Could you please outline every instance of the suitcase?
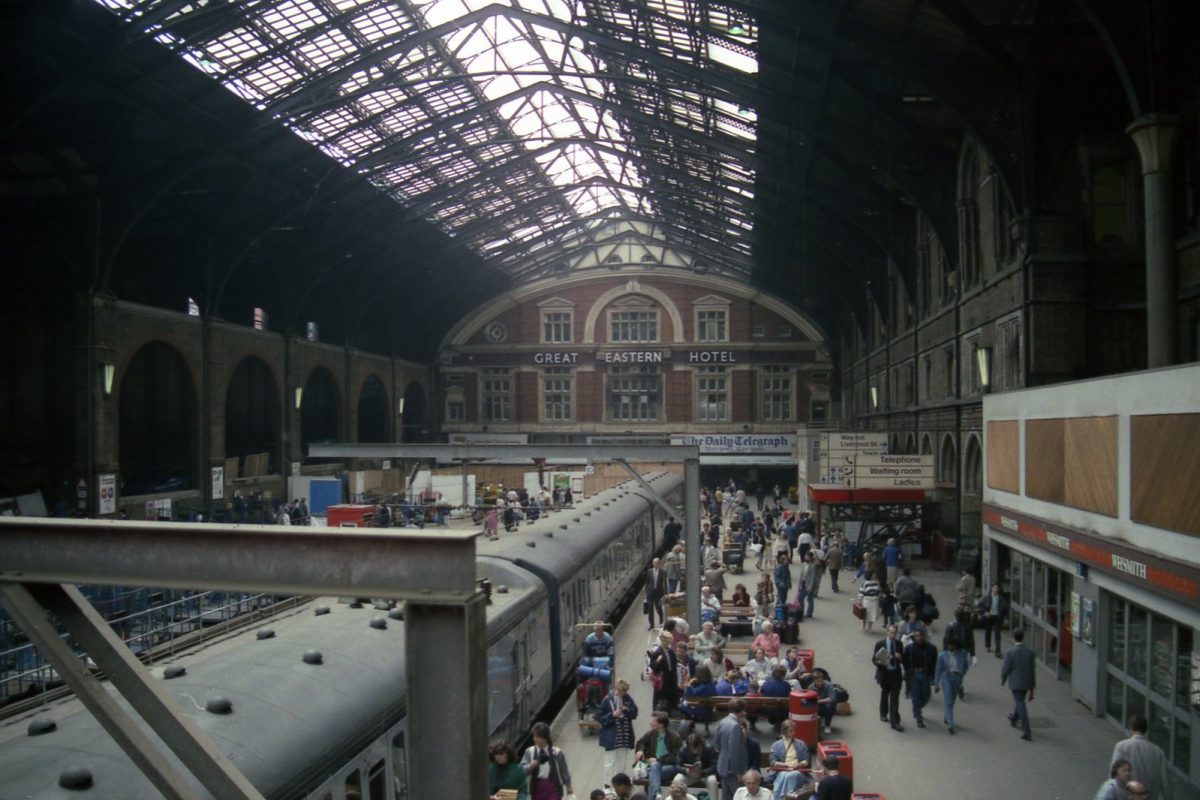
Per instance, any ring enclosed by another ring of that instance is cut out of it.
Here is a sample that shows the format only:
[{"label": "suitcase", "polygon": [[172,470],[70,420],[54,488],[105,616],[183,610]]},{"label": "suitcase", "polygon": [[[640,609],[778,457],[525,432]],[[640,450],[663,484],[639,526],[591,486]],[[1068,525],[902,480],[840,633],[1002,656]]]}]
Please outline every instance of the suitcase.
[{"label": "suitcase", "polygon": [[856,600],[852,603],[852,612],[855,617],[861,620],[865,619],[866,614],[864,605],[860,601]]},{"label": "suitcase", "polygon": [[786,622],[783,628],[781,639],[783,644],[794,645],[799,643],[799,623],[794,619]]}]

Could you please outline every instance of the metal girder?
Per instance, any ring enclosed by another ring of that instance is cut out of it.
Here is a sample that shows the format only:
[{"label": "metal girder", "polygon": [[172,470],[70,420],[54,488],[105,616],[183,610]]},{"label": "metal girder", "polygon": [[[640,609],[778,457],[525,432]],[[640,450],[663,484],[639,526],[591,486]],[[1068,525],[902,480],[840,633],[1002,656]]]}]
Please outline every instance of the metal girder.
[{"label": "metal girder", "polygon": [[666,511],[669,517],[673,517],[677,510],[669,503],[623,458],[619,458],[614,461],[621,466],[638,484],[642,489],[646,491],[657,504]]},{"label": "metal girder", "polygon": [[124,711],[88,672],[45,619],[44,611],[51,611],[83,650],[91,657],[138,714],[213,796],[233,800],[263,800],[262,795],[177,705],[75,586],[52,584],[41,585],[0,583],[0,596],[22,626],[97,719],[151,781],[169,797],[194,798],[198,796],[148,737],[141,733],[132,717]]},{"label": "metal girder", "polygon": [[277,594],[312,594],[314,590],[336,595],[420,599],[432,592],[468,597],[474,590],[475,532],[419,533],[313,529],[276,526],[130,522],[111,520],[70,521],[48,518],[0,518],[0,580],[47,583],[71,583],[237,591],[254,590]]},{"label": "metal girder", "polygon": [[[452,460],[471,459],[532,460],[542,458],[551,461],[570,459],[589,459],[595,461],[614,461],[621,459],[649,462],[673,463],[699,458],[699,447],[694,445],[650,445],[640,444],[618,445],[518,444],[400,444],[314,443],[309,445],[309,458],[360,458],[441,459]],[[439,540],[446,534],[439,534],[431,538]],[[186,525],[190,529],[198,526]]]},{"label": "metal girder", "polygon": [[33,598],[28,585],[0,581],[0,597],[7,612],[80,700],[133,762],[168,800],[192,800],[196,795],[187,779],[166,757],[152,740],[104,687],[98,679],[89,672],[47,618],[45,609]]}]

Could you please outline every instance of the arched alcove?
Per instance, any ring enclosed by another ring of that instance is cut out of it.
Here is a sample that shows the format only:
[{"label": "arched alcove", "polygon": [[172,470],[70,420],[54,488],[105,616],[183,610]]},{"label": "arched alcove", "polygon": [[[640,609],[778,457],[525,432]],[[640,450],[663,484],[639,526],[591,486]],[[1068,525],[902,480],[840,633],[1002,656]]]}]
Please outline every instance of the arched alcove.
[{"label": "arched alcove", "polygon": [[241,458],[243,470],[246,456],[261,453],[269,453],[268,474],[279,474],[280,402],[278,386],[267,364],[258,358],[250,356],[240,361],[231,377],[226,395],[225,424],[225,456]]},{"label": "arched alcove", "polygon": [[402,420],[402,442],[409,443],[425,441],[428,437],[427,410],[427,403],[425,393],[421,386],[414,381],[409,383],[405,390],[404,397],[404,408]]},{"label": "arched alcove", "polygon": [[307,456],[309,445],[315,442],[334,442],[341,438],[341,417],[337,383],[332,373],[323,367],[319,367],[310,372],[304,384],[301,408],[301,454]]},{"label": "arched alcove", "polygon": [[370,375],[360,389],[357,405],[357,442],[370,443],[389,441],[389,413],[387,392],[381,379],[375,375]]},{"label": "arched alcove", "polygon": [[170,345],[156,340],[140,348],[130,361],[121,380],[119,399],[119,466],[122,494],[131,495],[184,490],[196,486],[196,418],[197,400],[192,376],[182,356]]},{"label": "arched alcove", "polygon": [[956,444],[953,435],[946,434],[942,440],[938,462],[939,483],[954,485],[958,484],[958,462]]},{"label": "arched alcove", "polygon": [[983,468],[982,449],[977,435],[971,434],[967,440],[964,457],[963,486],[964,493],[975,495],[981,494],[983,486],[982,472]]}]

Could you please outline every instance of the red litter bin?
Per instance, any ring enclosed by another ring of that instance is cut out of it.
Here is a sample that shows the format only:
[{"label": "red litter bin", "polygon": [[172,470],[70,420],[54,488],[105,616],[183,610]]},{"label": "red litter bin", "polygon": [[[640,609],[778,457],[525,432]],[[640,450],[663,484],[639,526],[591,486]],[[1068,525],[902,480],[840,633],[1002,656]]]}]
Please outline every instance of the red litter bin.
[{"label": "red litter bin", "polygon": [[[832,756],[837,758],[839,763],[839,773],[853,779],[853,757],[849,745],[845,742],[830,740],[820,742],[817,746],[817,764],[822,765],[826,757]],[[870,794],[865,797],[872,797]]]},{"label": "red litter bin", "polygon": [[815,662],[815,655],[812,649],[797,648],[798,657],[803,667],[802,672],[807,673],[811,673]]},{"label": "red litter bin", "polygon": [[804,742],[810,750],[816,747],[819,734],[818,700],[816,691],[806,690],[794,690],[790,693],[789,704],[789,717],[794,727],[794,736]]}]

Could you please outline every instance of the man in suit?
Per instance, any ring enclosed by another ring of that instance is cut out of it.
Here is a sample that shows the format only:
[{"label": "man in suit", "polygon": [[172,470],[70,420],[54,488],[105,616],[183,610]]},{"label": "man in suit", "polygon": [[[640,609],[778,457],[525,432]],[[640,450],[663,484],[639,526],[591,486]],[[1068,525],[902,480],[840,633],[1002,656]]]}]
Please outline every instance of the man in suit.
[{"label": "man in suit", "polygon": [[912,635],[912,641],[904,648],[902,660],[905,680],[911,696],[913,716],[919,728],[924,728],[923,709],[930,699],[932,683],[936,668],[937,658],[937,647],[925,640],[925,631],[917,628]]},{"label": "man in suit", "polygon": [[648,630],[652,630],[655,626],[655,612],[657,612],[660,625],[665,620],[662,599],[666,592],[666,575],[665,570],[661,568],[660,559],[656,557],[652,561],[650,568],[646,572],[645,577],[644,596],[649,623]]},{"label": "man in suit", "polygon": [[876,667],[875,678],[880,687],[879,715],[882,722],[890,722],[892,729],[900,732],[904,730],[900,722],[899,706],[900,690],[902,683],[902,671],[903,649],[898,636],[898,626],[890,625],[887,630],[886,638],[877,642],[873,649],[873,662]]},{"label": "man in suit", "polygon": [[748,766],[748,757],[746,745],[746,735],[741,723],[745,710],[745,702],[738,697],[728,704],[729,713],[721,720],[716,729],[714,737],[714,745],[718,751],[717,772],[721,787],[721,800],[731,800],[739,785],[741,778]]},{"label": "man in suit", "polygon": [[1114,764],[1121,759],[1130,762],[1132,776],[1144,784],[1150,800],[1172,800],[1172,785],[1166,757],[1162,749],[1147,739],[1148,723],[1146,717],[1140,714],[1132,714],[1127,721],[1131,736],[1115,744],[1110,764]]},{"label": "man in suit", "polygon": [[1013,695],[1014,707],[1008,718],[1011,725],[1016,726],[1019,722],[1023,731],[1022,740],[1031,741],[1031,733],[1026,702],[1034,700],[1036,683],[1036,654],[1023,644],[1025,630],[1019,629],[1011,633],[1014,644],[1004,655],[1001,674],[1001,685],[1007,684]]}]

